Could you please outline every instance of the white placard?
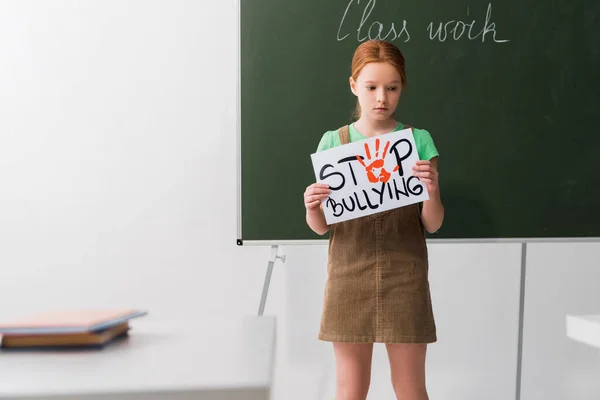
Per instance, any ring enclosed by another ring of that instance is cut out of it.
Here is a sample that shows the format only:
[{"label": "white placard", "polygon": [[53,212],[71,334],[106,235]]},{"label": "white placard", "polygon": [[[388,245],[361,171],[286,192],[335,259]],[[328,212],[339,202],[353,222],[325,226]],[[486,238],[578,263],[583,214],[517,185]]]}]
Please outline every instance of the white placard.
[{"label": "white placard", "polygon": [[330,196],[324,200],[322,205],[327,223],[332,224],[416,203],[429,199],[426,185],[413,175],[413,167],[419,159],[411,129],[404,129],[355,142],[312,154],[311,157],[317,183],[327,183],[332,191]]}]

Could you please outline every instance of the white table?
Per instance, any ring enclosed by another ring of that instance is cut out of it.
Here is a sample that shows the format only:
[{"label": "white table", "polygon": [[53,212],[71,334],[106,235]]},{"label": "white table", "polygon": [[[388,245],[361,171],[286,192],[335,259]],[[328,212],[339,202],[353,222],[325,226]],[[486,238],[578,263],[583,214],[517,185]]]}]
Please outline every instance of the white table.
[{"label": "white table", "polygon": [[567,336],[574,340],[596,348],[600,350],[600,315],[571,315],[566,317]]},{"label": "white table", "polygon": [[269,399],[275,347],[275,318],[263,316],[243,318],[237,321],[227,319],[172,323],[157,321],[150,316],[131,321],[130,337],[101,350],[68,352],[24,352],[0,351],[0,399],[71,400],[192,400],[264,400]]}]

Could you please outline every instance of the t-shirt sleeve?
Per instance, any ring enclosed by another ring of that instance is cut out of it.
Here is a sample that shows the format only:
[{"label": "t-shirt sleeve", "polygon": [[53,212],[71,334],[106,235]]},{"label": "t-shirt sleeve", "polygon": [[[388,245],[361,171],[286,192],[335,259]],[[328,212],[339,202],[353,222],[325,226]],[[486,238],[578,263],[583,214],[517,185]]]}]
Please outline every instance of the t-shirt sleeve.
[{"label": "t-shirt sleeve", "polygon": [[316,153],[317,152],[323,151],[333,147],[332,138],[332,131],[328,131],[323,134],[323,135],[317,147]]},{"label": "t-shirt sleeve", "polygon": [[435,157],[439,155],[438,151],[432,138],[430,133],[426,130],[422,129],[418,129],[415,136],[415,142],[417,146],[417,151],[421,160],[430,160]]}]

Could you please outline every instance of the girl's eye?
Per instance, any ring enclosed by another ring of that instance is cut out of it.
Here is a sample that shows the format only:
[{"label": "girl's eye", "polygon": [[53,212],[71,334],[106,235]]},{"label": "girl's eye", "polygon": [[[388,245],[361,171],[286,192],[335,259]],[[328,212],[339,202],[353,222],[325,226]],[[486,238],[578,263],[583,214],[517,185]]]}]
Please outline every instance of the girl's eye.
[{"label": "girl's eye", "polygon": [[367,86],[367,89],[370,90],[374,90],[375,88],[375,86]]},{"label": "girl's eye", "polygon": [[389,90],[394,91],[398,88],[396,87],[390,87]]}]

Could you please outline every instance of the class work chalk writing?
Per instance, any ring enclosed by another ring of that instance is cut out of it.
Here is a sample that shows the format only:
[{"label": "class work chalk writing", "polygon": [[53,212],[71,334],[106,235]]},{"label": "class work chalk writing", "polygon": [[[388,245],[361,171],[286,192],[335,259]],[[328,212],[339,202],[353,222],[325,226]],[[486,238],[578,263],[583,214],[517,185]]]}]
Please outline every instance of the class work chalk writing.
[{"label": "class work chalk writing", "polygon": [[332,224],[424,201],[429,199],[426,187],[412,172],[412,168],[419,159],[411,128],[385,134],[311,154],[313,168],[317,182],[328,184],[332,192],[330,196],[323,201],[322,205],[327,223]]},{"label": "class work chalk writing", "polygon": [[[380,40],[393,41],[400,40],[407,43],[411,38],[408,23],[406,19],[389,22],[381,22],[377,20],[372,20],[371,15],[373,11],[377,6],[377,0],[349,0],[344,10],[337,32],[337,40],[342,41],[349,38],[353,29],[356,33],[356,38],[359,43],[368,40]],[[488,3],[484,21],[478,21],[471,17],[470,9],[467,5],[464,20],[452,19],[445,21],[432,21],[423,27],[416,27],[418,32],[427,32],[429,40],[442,42],[464,40],[477,40],[483,43],[487,40],[497,43],[505,43],[510,40],[498,37],[496,23],[492,21],[492,4]],[[347,26],[347,18],[350,13],[362,13],[358,27]]]}]

